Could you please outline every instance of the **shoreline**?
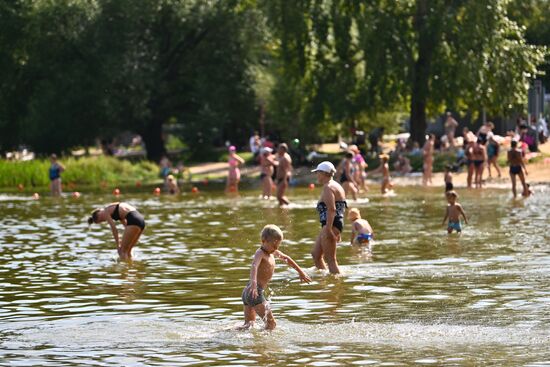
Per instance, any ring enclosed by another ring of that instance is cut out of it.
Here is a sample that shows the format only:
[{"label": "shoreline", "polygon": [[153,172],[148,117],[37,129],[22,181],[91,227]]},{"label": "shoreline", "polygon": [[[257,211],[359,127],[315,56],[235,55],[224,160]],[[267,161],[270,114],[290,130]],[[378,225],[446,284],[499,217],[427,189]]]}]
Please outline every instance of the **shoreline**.
[{"label": "shoreline", "polygon": [[[550,185],[550,163],[539,162],[526,165],[528,174],[525,178],[527,183],[532,184],[537,184]],[[487,177],[487,171],[484,171],[483,184],[483,188],[511,188],[511,181],[508,167],[501,167],[501,178],[496,177],[494,168],[492,169],[493,177],[491,178]],[[416,174],[404,176],[395,176],[391,178],[396,186],[422,186],[422,173],[416,173]],[[458,173],[453,173],[453,185],[456,187],[467,187],[467,171],[463,171]],[[444,187],[444,173],[438,172],[433,174],[432,184],[427,187]],[[518,185],[521,185],[518,177],[517,181]]]},{"label": "shoreline", "polygon": [[[63,192],[70,193],[74,191],[85,192],[109,192],[117,187],[126,192],[148,192],[157,187],[163,188],[163,181],[156,180],[149,182],[144,182],[138,187],[133,183],[125,182],[118,185],[110,183],[106,186],[97,185],[78,185],[71,189],[64,188]],[[422,172],[415,172],[405,175],[395,175],[391,173],[391,179],[395,186],[444,187],[444,172],[434,172],[431,185],[422,186]],[[542,162],[527,164],[528,175],[526,177],[526,182],[532,185],[550,185],[550,159],[546,163]],[[203,190],[211,184],[217,186],[224,184],[226,175],[220,172],[215,178],[203,178],[189,181],[180,179],[179,184],[180,188],[196,186]],[[501,167],[501,177],[483,178],[483,188],[511,188],[511,182],[508,171],[508,167]],[[293,186],[306,186],[312,183],[316,184],[315,175],[310,172],[310,167],[301,166],[294,169]],[[259,185],[259,169],[255,166],[243,167],[241,184],[246,187]],[[50,191],[48,186],[36,186],[20,190],[16,187],[6,187],[0,188],[0,193],[9,194],[30,194],[34,192],[45,193]],[[467,188],[467,171],[453,173],[453,183],[456,188]],[[370,173],[367,177],[367,185],[374,187],[379,186],[382,178],[379,173],[371,177]]]}]

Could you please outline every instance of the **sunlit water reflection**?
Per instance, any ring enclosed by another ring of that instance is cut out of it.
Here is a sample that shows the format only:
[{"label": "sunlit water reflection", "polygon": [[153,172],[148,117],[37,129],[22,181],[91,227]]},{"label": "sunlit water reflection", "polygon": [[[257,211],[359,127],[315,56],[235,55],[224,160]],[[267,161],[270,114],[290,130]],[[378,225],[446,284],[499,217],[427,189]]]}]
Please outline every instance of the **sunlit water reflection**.
[{"label": "sunlit water reflection", "polygon": [[[279,209],[273,201],[261,201],[255,192],[244,192],[240,199],[228,198],[216,191],[157,198],[140,193],[121,197],[144,212],[148,226],[134,252],[135,258],[131,264],[118,262],[109,226],[93,226],[90,230],[84,220],[91,209],[113,200],[108,195],[86,194],[78,200],[45,198],[35,202],[20,196],[0,195],[0,366],[106,366],[243,365],[320,366],[425,364],[432,365],[550,365],[550,200],[549,187],[539,186],[537,196],[524,200],[512,200],[508,190],[460,191],[460,200],[471,219],[462,236],[448,235],[441,225],[445,204],[441,189],[398,188],[396,197],[383,198],[376,194],[355,204],[369,220],[377,233],[373,254],[348,245],[349,229],[344,232],[338,255],[344,276],[335,278],[314,270],[309,253],[319,229],[314,208],[319,191],[292,190],[292,204],[288,209]],[[278,224],[287,236],[281,249],[295,259],[314,279],[310,285],[301,284],[294,271],[279,264],[268,292],[279,328],[270,334],[258,328],[249,332],[234,332],[233,327],[242,322],[241,292],[248,279],[251,259],[259,240],[259,232],[266,223]]]}]

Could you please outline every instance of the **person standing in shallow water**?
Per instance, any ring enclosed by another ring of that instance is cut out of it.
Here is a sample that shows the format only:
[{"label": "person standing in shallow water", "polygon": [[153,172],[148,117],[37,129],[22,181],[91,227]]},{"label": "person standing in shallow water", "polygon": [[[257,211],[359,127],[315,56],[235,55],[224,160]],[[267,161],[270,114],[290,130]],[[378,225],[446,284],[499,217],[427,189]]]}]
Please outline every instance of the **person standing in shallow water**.
[{"label": "person standing in shallow water", "polygon": [[481,144],[479,140],[472,146],[472,155],[471,155],[474,167],[474,174],[475,172],[474,183],[476,188],[482,188],[483,178],[484,165],[487,160],[487,153],[485,145]]},{"label": "person standing in shallow water", "polygon": [[430,134],[424,145],[423,150],[423,185],[431,185],[432,183],[433,156],[434,150],[435,134]]},{"label": "person standing in shallow water", "polygon": [[272,190],[273,184],[272,176],[274,172],[274,167],[278,165],[278,162],[272,154],[272,149],[268,147],[263,147],[260,152],[260,162],[261,170],[260,177],[262,185],[262,198],[266,199],[270,199],[272,194]]},{"label": "person standing in shallow water", "polygon": [[240,157],[240,156],[236,154],[236,147],[232,145],[229,148],[229,154],[228,163],[229,167],[227,179],[226,184],[226,192],[233,192],[237,193],[241,175],[240,171],[239,166],[245,163],[244,159]]},{"label": "person standing in shallow water", "polygon": [[[117,250],[121,260],[127,260],[131,259],[131,253],[132,249],[138,241],[145,227],[145,222],[142,214],[138,212],[136,208],[129,204],[122,202],[116,202],[110,204],[103,208],[95,209],[92,213],[88,220],[88,224],[97,223],[108,222],[117,246]],[[121,240],[119,234],[115,222],[119,220],[125,227]]]},{"label": "person standing in shallow water", "polygon": [[522,152],[521,150],[517,148],[518,143],[515,139],[511,143],[511,148],[507,154],[507,160],[509,167],[509,172],[512,184],[512,191],[515,198],[517,196],[516,185],[516,176],[519,176],[523,189],[523,195],[528,197],[528,192],[529,190],[525,181],[524,172],[526,176],[528,174],[525,165]]},{"label": "person standing in shallow water", "polygon": [[255,253],[250,273],[250,279],[247,285],[242,292],[242,299],[244,307],[245,324],[237,329],[248,329],[254,326],[257,314],[265,321],[265,329],[272,330],[277,326],[269,304],[264,295],[265,290],[274,273],[275,267],[275,257],[283,261],[298,272],[301,281],[308,283],[312,280],[291,257],[278,250],[283,239],[283,234],[279,227],[271,224],[265,226],[261,233],[261,239],[262,245]]},{"label": "person standing in shallow water", "polygon": [[334,180],[333,177],[336,170],[334,166],[331,162],[325,161],[319,164],[312,172],[316,172],[318,182],[323,185],[321,196],[317,205],[321,226],[322,228],[317,238],[311,253],[317,269],[328,269],[331,274],[340,274],[340,270],[338,264],[336,254],[336,246],[344,226],[344,217],[347,204],[344,190],[341,185]]},{"label": "person standing in shallow water", "polygon": [[62,192],[61,177],[61,173],[66,169],[63,165],[57,161],[57,157],[56,154],[52,154],[50,157],[51,164],[49,170],[49,177],[51,182],[50,184],[51,192],[52,196],[60,196]]},{"label": "person standing in shallow water", "polygon": [[285,206],[290,203],[288,199],[285,195],[285,193],[289,185],[292,168],[292,160],[288,152],[288,147],[286,143],[282,143],[278,145],[277,155],[277,159],[278,163],[276,173],[276,195],[280,206]]}]

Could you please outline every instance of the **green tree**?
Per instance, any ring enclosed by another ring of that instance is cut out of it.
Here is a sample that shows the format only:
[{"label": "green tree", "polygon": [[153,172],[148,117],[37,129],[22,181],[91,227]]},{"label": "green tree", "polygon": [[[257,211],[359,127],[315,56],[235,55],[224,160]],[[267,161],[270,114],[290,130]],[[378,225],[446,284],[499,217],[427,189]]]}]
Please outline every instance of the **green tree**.
[{"label": "green tree", "polygon": [[301,0],[290,3],[280,0],[272,0],[263,4],[277,41],[274,56],[282,69],[274,72],[282,77],[274,89],[274,102],[271,106],[277,115],[286,116],[286,123],[295,126],[298,121],[310,132],[312,127],[327,121],[343,122],[349,126],[355,119],[381,112],[401,109],[408,103],[410,110],[412,139],[423,143],[427,116],[441,112],[446,108],[477,111],[483,108],[494,114],[504,113],[526,101],[526,85],[536,74],[545,54],[544,49],[527,45],[521,28],[507,16],[506,1],[498,0],[479,1],[473,0],[415,0],[366,2],[355,0]]},{"label": "green tree", "polygon": [[[550,7],[547,0],[515,0],[510,2],[508,8],[511,18],[521,26],[525,28],[525,38],[529,44],[541,46],[547,49],[550,48]],[[546,53],[545,61],[541,66],[543,74],[539,76],[547,90],[550,90],[550,53]]]},{"label": "green tree", "polygon": [[24,101],[27,87],[22,77],[22,72],[28,60],[25,53],[26,46],[25,25],[28,21],[29,4],[18,1],[9,2],[3,0],[0,4],[0,126],[0,151],[16,148],[21,142],[21,130],[18,122],[18,117],[25,109]]},{"label": "green tree", "polygon": [[[163,127],[167,122],[177,122],[179,135],[196,152],[204,145],[229,139],[236,142],[244,142],[250,127],[256,120],[254,85],[250,69],[255,44],[260,38],[253,30],[256,9],[246,1],[154,0],[66,0],[42,2],[27,0],[0,9],[0,15],[9,19],[6,28],[12,31],[14,38],[8,32],[0,41],[8,46],[0,50],[1,62],[6,65],[1,91],[4,101],[0,108],[0,128],[5,129],[20,142],[28,143],[39,152],[60,151],[76,145],[89,144],[97,137],[108,136],[121,131],[131,131],[141,134],[146,144],[148,158],[158,160],[164,152]],[[8,149],[5,138],[1,149]],[[22,29],[21,35],[15,34]]]}]

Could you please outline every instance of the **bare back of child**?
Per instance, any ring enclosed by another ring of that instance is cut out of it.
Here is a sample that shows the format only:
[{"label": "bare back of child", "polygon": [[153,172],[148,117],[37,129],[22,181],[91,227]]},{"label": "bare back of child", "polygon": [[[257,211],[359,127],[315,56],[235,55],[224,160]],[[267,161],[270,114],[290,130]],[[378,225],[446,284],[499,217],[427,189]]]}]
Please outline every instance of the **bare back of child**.
[{"label": "bare back of child", "polygon": [[350,241],[351,245],[366,246],[370,247],[374,234],[371,226],[369,222],[365,219],[361,218],[360,210],[356,208],[351,208],[348,214],[348,218],[350,219],[351,223],[351,236]]}]

